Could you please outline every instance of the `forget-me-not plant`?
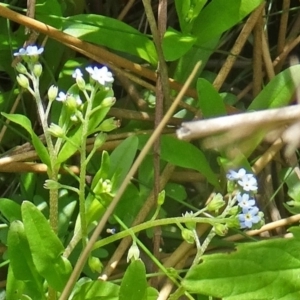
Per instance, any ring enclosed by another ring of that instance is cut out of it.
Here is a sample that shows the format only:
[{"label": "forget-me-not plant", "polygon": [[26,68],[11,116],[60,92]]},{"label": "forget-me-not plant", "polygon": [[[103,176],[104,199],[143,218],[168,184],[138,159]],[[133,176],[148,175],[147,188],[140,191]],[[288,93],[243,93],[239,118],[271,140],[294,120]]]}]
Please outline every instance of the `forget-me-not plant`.
[{"label": "forget-me-not plant", "polygon": [[230,170],[226,176],[228,180],[229,186],[234,187],[237,191],[237,192],[234,198],[238,202],[238,206],[241,210],[238,215],[238,219],[240,223],[240,227],[243,229],[246,228],[250,229],[255,225],[260,223],[262,220],[261,213],[256,205],[254,194],[258,191],[258,186],[257,181],[255,177],[252,173],[248,173],[243,167],[237,171]]},{"label": "forget-me-not plant", "polygon": [[[58,223],[58,189],[59,171],[60,165],[74,153],[77,151],[80,155],[80,165],[79,188],[70,187],[70,190],[77,191],[79,198],[79,206],[81,237],[84,245],[86,243],[87,233],[85,198],[85,178],[87,165],[96,150],[104,143],[106,136],[104,132],[110,131],[118,127],[118,123],[113,118],[105,119],[106,114],[110,108],[115,102],[113,95],[112,86],[114,79],[112,74],[107,67],[98,68],[97,66],[90,66],[85,69],[90,79],[86,82],[81,68],[76,68],[72,75],[75,82],[68,91],[63,91],[54,85],[50,86],[47,93],[49,100],[45,110],[39,88],[39,81],[43,71],[42,65],[39,61],[39,56],[43,53],[44,48],[40,48],[34,45],[30,45],[26,47],[19,49],[14,55],[22,58],[23,62],[17,63],[16,69],[19,74],[17,80],[20,86],[31,94],[35,100],[38,108],[39,115],[45,136],[49,159],[41,147],[36,147],[38,152],[48,167],[48,180],[46,180],[44,187],[49,189],[50,197],[50,223],[54,231],[57,231]],[[61,102],[61,113],[57,124],[51,122],[51,109],[52,105],[55,100]],[[92,135],[96,135],[94,147],[90,153],[87,153],[86,144],[86,139]]]}]

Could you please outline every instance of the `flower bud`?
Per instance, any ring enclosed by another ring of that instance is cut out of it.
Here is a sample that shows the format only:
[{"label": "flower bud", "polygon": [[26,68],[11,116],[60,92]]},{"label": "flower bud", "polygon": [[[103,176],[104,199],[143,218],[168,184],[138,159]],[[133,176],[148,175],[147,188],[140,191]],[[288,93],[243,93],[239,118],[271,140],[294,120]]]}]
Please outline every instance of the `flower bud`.
[{"label": "flower bud", "polygon": [[49,128],[48,127],[48,132],[53,136],[58,138],[62,138],[65,137],[65,133],[63,129],[60,126],[53,123],[52,122]]},{"label": "flower bud", "polygon": [[76,98],[72,95],[68,95],[68,96],[65,102],[64,102],[68,109],[73,112],[76,111],[78,105],[77,102]]},{"label": "flower bud", "polygon": [[232,216],[236,216],[238,214],[239,210],[239,206],[235,206],[231,207],[228,211],[228,215]]},{"label": "flower bud", "polygon": [[[188,229],[193,230],[196,228],[196,223],[194,222],[185,222],[185,225]],[[184,215],[183,213],[183,217],[191,218],[195,216],[194,215],[192,211],[190,212],[186,212]]]},{"label": "flower bud", "polygon": [[214,227],[215,233],[220,236],[224,236],[226,235],[228,231],[228,227],[226,225],[219,223],[217,224],[215,224]]},{"label": "flower bud", "polygon": [[83,77],[78,76],[77,78],[76,76],[76,83],[79,89],[83,91],[84,89],[85,91],[85,79],[84,81]]},{"label": "flower bud", "polygon": [[17,63],[15,67],[18,72],[22,74],[26,74],[27,73],[27,69],[23,64],[19,62],[20,63]]},{"label": "flower bud", "polygon": [[30,88],[29,87],[29,82],[28,78],[24,75],[23,74],[19,74],[17,77],[17,81],[20,86],[26,89]]},{"label": "flower bud", "polygon": [[34,63],[33,69],[33,73],[35,76],[35,77],[39,78],[41,76],[42,72],[43,69],[41,64],[38,62],[35,64]]},{"label": "flower bud", "polygon": [[234,192],[234,191],[236,188],[236,182],[228,180],[227,183],[227,189],[228,193],[230,193]]},{"label": "flower bud", "polygon": [[44,184],[44,188],[47,189],[51,190],[52,189],[59,189],[61,186],[62,185],[58,182],[54,180],[48,179],[47,179]]},{"label": "flower bud", "polygon": [[107,135],[104,133],[100,132],[96,137],[94,142],[94,146],[98,149],[99,148],[103,145],[106,140]]},{"label": "flower bud", "polygon": [[140,256],[140,251],[135,241],[134,240],[130,248],[129,249],[127,257],[127,262],[134,260],[138,260]]},{"label": "flower bud", "polygon": [[192,230],[184,228],[183,230],[182,228],[181,234],[183,238],[187,243],[192,244],[194,243],[194,235],[192,231]]},{"label": "flower bud", "polygon": [[99,194],[104,193],[109,194],[112,190],[112,184],[110,180],[108,179],[103,180],[102,178],[101,178],[96,185],[93,190],[93,192],[97,195],[101,195]]},{"label": "flower bud", "polygon": [[239,220],[237,216],[235,216],[233,217],[227,218],[226,220],[226,224],[228,228],[235,228],[239,229],[240,228],[240,224]]},{"label": "flower bud", "polygon": [[120,123],[117,119],[117,121],[113,118],[109,118],[105,120],[99,125],[99,127],[97,129],[104,132],[108,132],[113,130],[119,127],[119,123]]},{"label": "flower bud", "polygon": [[212,200],[208,203],[207,207],[208,211],[217,211],[222,207],[225,205],[225,201],[223,200],[223,196],[219,193],[215,195]]},{"label": "flower bud", "polygon": [[57,87],[53,85],[48,89],[48,98],[50,102],[54,101],[57,97],[58,93],[58,87]]},{"label": "flower bud", "polygon": [[88,260],[88,264],[90,268],[93,271],[91,272],[97,273],[95,272],[99,273],[101,272],[103,268],[103,264],[101,262],[99,258],[92,256],[90,256]]},{"label": "flower bud", "polygon": [[109,107],[113,106],[116,100],[116,98],[114,97],[108,97],[104,99],[102,100],[104,101],[102,101],[100,106],[102,107],[100,108]]},{"label": "flower bud", "polygon": [[162,206],[165,200],[165,190],[162,190],[158,195],[157,204],[158,206]]}]

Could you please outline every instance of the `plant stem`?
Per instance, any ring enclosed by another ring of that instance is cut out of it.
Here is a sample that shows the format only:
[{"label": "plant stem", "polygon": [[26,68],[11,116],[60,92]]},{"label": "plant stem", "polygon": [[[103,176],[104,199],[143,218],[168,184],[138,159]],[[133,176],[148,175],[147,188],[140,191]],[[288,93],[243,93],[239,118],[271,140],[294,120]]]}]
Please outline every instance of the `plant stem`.
[{"label": "plant stem", "polygon": [[151,220],[143,223],[133,227],[127,230],[122,231],[106,238],[104,238],[98,241],[94,244],[93,249],[94,250],[116,241],[126,237],[134,233],[137,233],[143,230],[157,226],[161,226],[173,224],[185,223],[189,222],[198,223],[204,223],[212,225],[222,223],[220,224],[225,223],[227,219],[225,218],[211,218],[191,217],[172,217],[174,218],[170,218]]},{"label": "plant stem", "polygon": [[[48,170],[48,175],[49,179],[56,181],[58,180],[58,172],[59,168],[56,164],[57,160],[57,155],[54,148],[52,141],[51,136],[48,131],[47,115],[45,113],[42,101],[39,90],[39,78],[36,78],[32,73],[32,79],[34,94],[40,119],[44,134],[47,146],[49,153],[51,167]],[[51,189],[49,192],[49,203],[50,209],[49,218],[51,227],[55,233],[57,233],[58,227],[58,189]]]},{"label": "plant stem", "polygon": [[83,246],[84,247],[86,246],[87,230],[86,216],[85,201],[85,183],[87,162],[86,138],[87,140],[89,121],[90,117],[92,108],[93,100],[97,91],[95,86],[92,91],[90,97],[84,90],[84,94],[87,100],[87,106],[85,114],[85,118],[82,120],[83,124],[82,125],[82,143],[80,149],[79,148],[80,154],[80,164],[79,187],[79,208],[80,214],[81,234]]}]

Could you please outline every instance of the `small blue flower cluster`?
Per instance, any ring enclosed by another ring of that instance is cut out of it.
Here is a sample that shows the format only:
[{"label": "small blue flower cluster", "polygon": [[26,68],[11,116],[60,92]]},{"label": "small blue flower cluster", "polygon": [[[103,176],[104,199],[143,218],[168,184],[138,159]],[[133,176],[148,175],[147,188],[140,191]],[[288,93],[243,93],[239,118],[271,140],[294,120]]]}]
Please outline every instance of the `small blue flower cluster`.
[{"label": "small blue flower cluster", "polygon": [[19,52],[14,53],[14,56],[37,56],[41,54],[44,50],[44,48],[43,47],[39,48],[37,46],[33,46],[29,45],[25,48],[21,48],[20,47]]},{"label": "small blue flower cluster", "polygon": [[231,182],[235,183],[239,191],[236,195],[237,202],[241,210],[241,212],[238,216],[241,228],[251,228],[255,224],[259,223],[261,221],[261,217],[259,214],[259,210],[256,204],[254,197],[254,193],[257,192],[258,187],[257,186],[257,181],[253,174],[247,174],[245,169],[242,168],[236,172],[237,171],[230,170],[227,175],[227,179]]}]

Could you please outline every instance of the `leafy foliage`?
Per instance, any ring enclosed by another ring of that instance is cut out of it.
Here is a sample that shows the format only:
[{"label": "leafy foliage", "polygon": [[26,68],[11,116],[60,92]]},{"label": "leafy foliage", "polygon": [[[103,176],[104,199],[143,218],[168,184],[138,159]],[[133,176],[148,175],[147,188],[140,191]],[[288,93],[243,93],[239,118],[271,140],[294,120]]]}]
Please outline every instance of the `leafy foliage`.
[{"label": "leafy foliage", "polygon": [[[287,1],[282,5],[270,0],[177,0],[169,2],[165,16],[162,1],[76,1],[38,0],[32,8],[32,19],[22,15],[27,8],[22,1],[0,3],[0,146],[0,237],[2,288],[0,298],[11,299],[107,299],[157,299],[165,287],[161,282],[172,282],[176,288],[168,299],[177,299],[184,294],[187,299],[208,299],[214,297],[225,299],[299,299],[298,268],[299,229],[296,225],[288,230],[295,237],[291,239],[249,240],[246,236],[260,231],[234,235],[237,231],[252,228],[264,231],[264,218],[274,230],[278,223],[271,223],[274,217],[296,215],[282,223],[286,225],[299,220],[299,213],[298,122],[286,117],[286,122],[268,119],[268,109],[278,109],[287,106],[298,97],[299,67],[292,56],[289,66],[284,61],[297,42],[298,29],[292,20],[298,18],[298,5]],[[174,137],[177,126],[195,119],[216,119],[217,129],[202,127],[201,137],[210,131],[209,138],[182,141]],[[265,120],[258,120],[254,131],[247,123],[224,130],[218,120],[230,120],[231,113],[250,112],[254,119],[258,110],[265,111]],[[173,101],[181,100],[162,132],[156,132],[152,120],[158,125]],[[283,146],[281,135],[287,127],[296,129],[285,139],[290,155],[283,164],[277,155]],[[126,264],[122,264],[129,246],[133,239],[134,253]],[[191,83],[182,99],[176,98],[185,83],[191,79]],[[153,134],[156,141],[147,154],[143,152]],[[119,273],[113,279],[109,276],[117,264]],[[218,253],[205,256],[208,246]],[[192,260],[188,258],[194,246],[196,253]],[[266,135],[273,144],[261,143]],[[151,18],[151,8],[155,16],[159,6],[156,22]],[[285,234],[284,229],[276,228],[276,233]],[[202,66],[193,70],[199,60]],[[223,254],[224,247],[232,250]],[[276,155],[276,164],[270,165]]]}]

